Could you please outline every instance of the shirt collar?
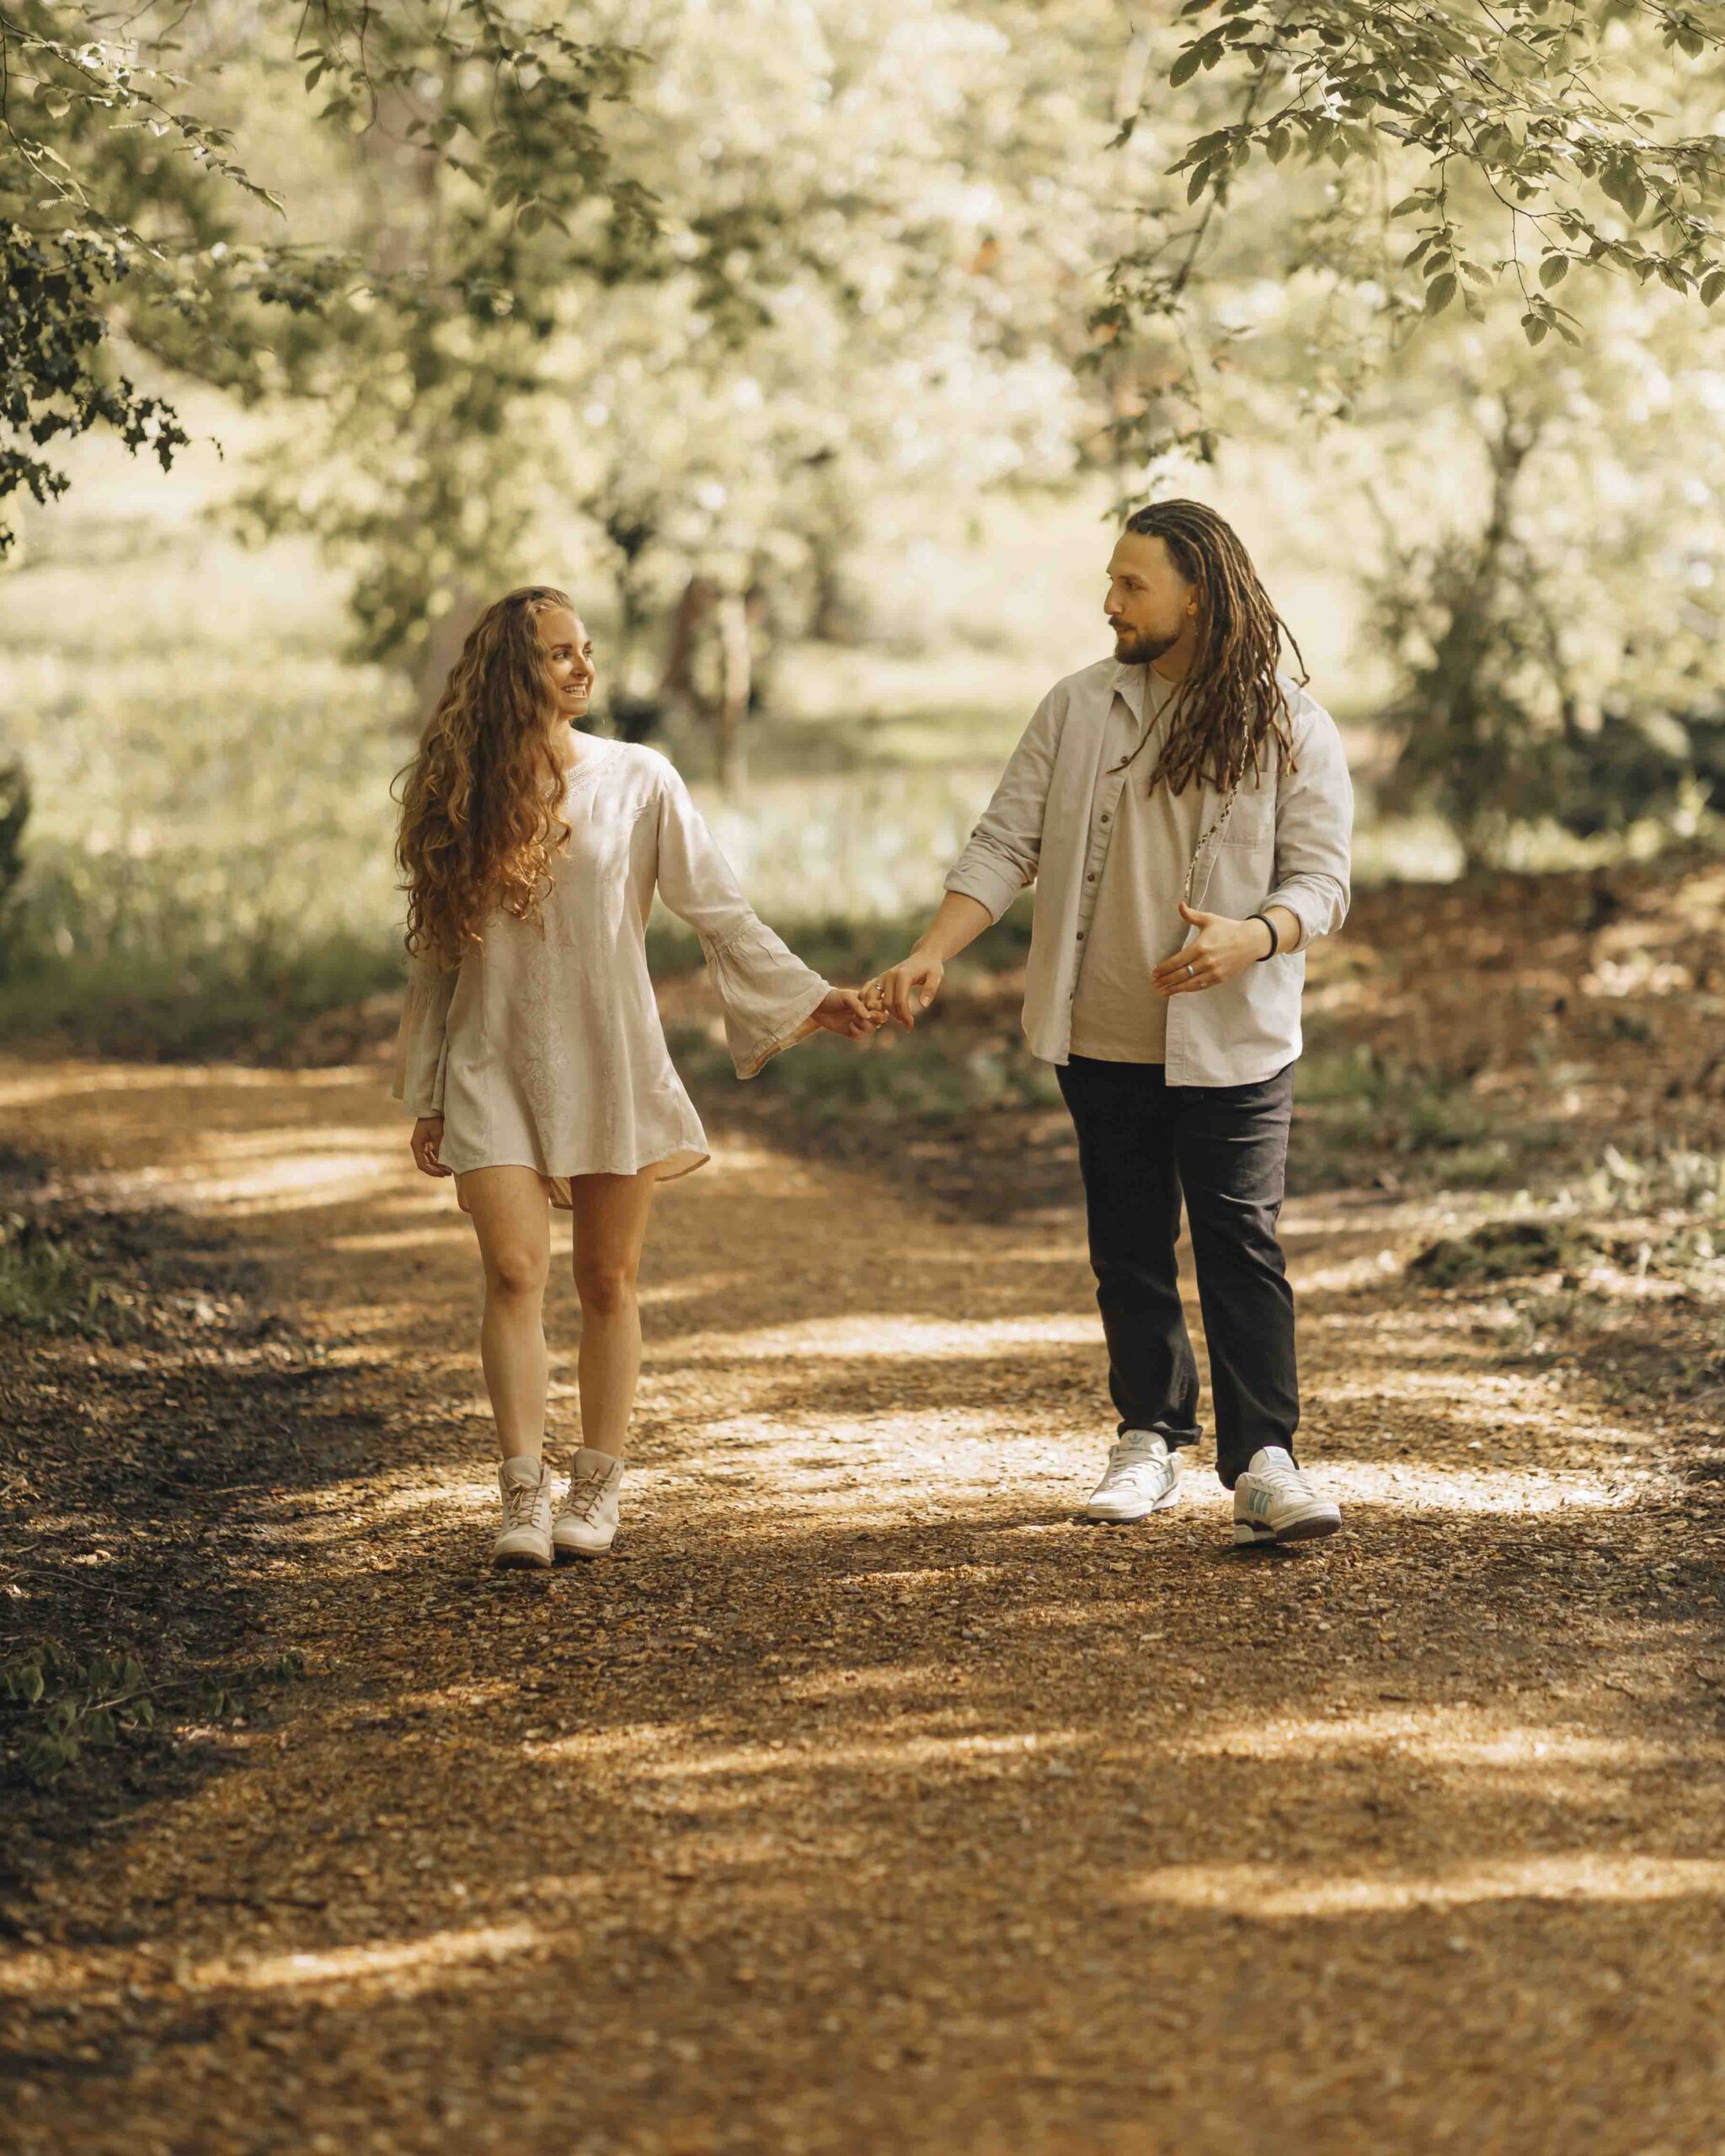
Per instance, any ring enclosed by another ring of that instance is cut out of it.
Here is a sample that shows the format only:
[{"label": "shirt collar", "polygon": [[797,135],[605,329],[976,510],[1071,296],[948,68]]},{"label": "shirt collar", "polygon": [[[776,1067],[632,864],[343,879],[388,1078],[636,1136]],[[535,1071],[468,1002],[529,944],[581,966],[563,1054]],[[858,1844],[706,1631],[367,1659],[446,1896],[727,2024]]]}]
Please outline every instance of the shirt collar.
[{"label": "shirt collar", "polygon": [[[1141,728],[1145,724],[1148,702],[1149,680],[1151,670],[1148,664],[1131,664],[1119,662],[1115,666],[1113,680],[1113,691],[1122,697]],[[1174,684],[1162,682],[1163,688],[1172,693]]]}]

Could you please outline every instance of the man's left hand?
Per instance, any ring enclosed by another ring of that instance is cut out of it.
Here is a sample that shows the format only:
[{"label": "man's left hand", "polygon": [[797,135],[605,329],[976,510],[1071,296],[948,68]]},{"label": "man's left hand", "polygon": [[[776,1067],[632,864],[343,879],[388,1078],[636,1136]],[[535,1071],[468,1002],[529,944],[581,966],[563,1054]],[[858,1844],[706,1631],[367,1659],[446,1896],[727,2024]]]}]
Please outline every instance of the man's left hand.
[{"label": "man's left hand", "polygon": [[1196,992],[1231,981],[1267,955],[1270,932],[1262,918],[1242,920],[1199,911],[1182,903],[1181,917],[1199,931],[1194,939],[1154,968],[1151,983],[1164,996]]}]

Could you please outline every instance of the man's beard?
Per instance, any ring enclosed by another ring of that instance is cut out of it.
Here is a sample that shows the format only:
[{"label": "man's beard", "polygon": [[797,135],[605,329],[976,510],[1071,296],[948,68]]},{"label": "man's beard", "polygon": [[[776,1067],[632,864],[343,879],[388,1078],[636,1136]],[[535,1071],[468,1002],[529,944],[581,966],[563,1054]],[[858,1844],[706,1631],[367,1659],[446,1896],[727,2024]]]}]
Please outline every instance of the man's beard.
[{"label": "man's beard", "polygon": [[1147,632],[1116,631],[1117,657],[1123,664],[1152,664],[1172,648],[1178,639],[1178,634],[1157,636]]}]

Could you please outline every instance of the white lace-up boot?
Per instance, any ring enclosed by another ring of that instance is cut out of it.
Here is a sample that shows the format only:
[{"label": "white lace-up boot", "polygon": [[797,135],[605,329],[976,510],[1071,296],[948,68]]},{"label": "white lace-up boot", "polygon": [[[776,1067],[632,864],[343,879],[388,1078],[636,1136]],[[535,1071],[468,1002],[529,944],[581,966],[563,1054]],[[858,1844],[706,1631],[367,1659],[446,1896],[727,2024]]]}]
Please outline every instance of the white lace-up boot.
[{"label": "white lace-up boot", "polygon": [[1320,1496],[1284,1447],[1261,1447],[1236,1484],[1234,1497],[1234,1541],[1237,1545],[1290,1542],[1325,1537],[1340,1529],[1341,1516],[1337,1504]]},{"label": "white lace-up boot", "polygon": [[622,1460],[585,1446],[577,1451],[569,1485],[553,1528],[553,1540],[557,1558],[593,1557],[606,1553],[612,1545],[619,1524],[620,1496],[624,1465]]},{"label": "white lace-up boot", "polygon": [[1180,1465],[1178,1452],[1171,1453],[1162,1435],[1142,1431],[1129,1431],[1122,1435],[1110,1449],[1107,1470],[1084,1507],[1085,1516],[1092,1520],[1117,1524],[1131,1524],[1178,1502]]},{"label": "white lace-up boot", "polygon": [[543,1567],[553,1564],[550,1483],[541,1459],[521,1454],[500,1462],[499,1476],[504,1522],[492,1549],[493,1564],[501,1567]]}]

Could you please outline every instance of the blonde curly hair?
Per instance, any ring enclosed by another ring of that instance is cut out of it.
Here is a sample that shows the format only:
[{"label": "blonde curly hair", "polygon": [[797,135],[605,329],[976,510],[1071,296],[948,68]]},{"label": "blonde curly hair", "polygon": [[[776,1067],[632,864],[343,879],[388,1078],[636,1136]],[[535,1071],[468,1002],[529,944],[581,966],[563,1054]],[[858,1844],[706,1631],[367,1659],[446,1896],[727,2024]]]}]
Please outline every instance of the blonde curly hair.
[{"label": "blonde curly hair", "polygon": [[539,617],[558,608],[575,611],[566,592],[537,584],[515,590],[489,606],[470,632],[424,731],[415,755],[398,776],[393,790],[401,807],[395,853],[407,895],[406,944],[409,953],[452,968],[479,940],[486,915],[500,908],[521,921],[536,921],[551,883],[553,854],[571,835],[559,812],[566,774],[553,749],[556,697],[538,634]]}]

